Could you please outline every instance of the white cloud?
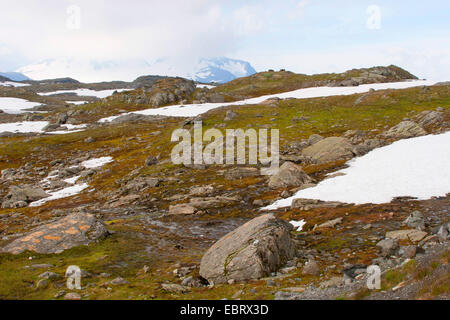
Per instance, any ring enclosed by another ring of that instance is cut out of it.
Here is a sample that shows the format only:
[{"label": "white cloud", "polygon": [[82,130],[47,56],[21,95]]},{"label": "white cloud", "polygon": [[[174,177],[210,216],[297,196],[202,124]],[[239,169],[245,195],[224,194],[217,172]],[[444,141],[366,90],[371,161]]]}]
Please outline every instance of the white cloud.
[{"label": "white cloud", "polygon": [[[156,59],[163,56],[196,56],[200,54],[210,56],[225,54],[233,49],[238,35],[230,31],[222,15],[219,1],[194,0],[186,1],[133,1],[119,2],[79,0],[75,2],[43,0],[38,2],[30,0],[10,1],[0,0],[1,7],[6,9],[7,14],[3,14],[0,20],[0,42],[16,49],[33,60],[45,59],[51,57],[68,57],[104,59],[137,58]],[[66,12],[71,4],[80,7],[80,28],[67,28],[73,13]]]},{"label": "white cloud", "polygon": [[[330,51],[305,51],[297,53],[283,53],[267,51],[263,54],[258,55],[252,60],[253,66],[259,70],[265,70],[269,68],[281,69],[282,68],[296,72],[309,74],[333,72],[342,72],[354,68],[366,67],[395,64],[405,69],[419,77],[439,81],[450,80],[450,45],[443,46],[444,39],[435,38],[416,42],[415,44],[407,43],[361,45],[357,46],[348,46]],[[246,55],[252,55],[247,52]]]},{"label": "white cloud", "polygon": [[301,0],[297,2],[294,8],[291,12],[288,13],[288,17],[291,19],[296,19],[300,18],[304,15],[305,11],[305,9],[311,2],[311,0]]},{"label": "white cloud", "polygon": [[243,36],[251,35],[258,32],[262,31],[264,28],[264,21],[262,15],[261,8],[256,6],[244,6],[236,10],[235,9],[233,16],[236,29],[239,35],[245,35]]}]

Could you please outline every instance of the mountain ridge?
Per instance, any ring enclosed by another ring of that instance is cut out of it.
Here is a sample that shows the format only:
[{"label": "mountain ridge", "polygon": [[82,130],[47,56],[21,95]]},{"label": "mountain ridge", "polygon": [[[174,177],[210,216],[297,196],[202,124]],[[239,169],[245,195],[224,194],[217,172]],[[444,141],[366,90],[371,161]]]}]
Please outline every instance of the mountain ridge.
[{"label": "mountain ridge", "polygon": [[256,71],[249,62],[242,60],[232,59],[224,57],[216,58],[201,58],[195,61],[187,62],[170,58],[161,58],[152,63],[142,60],[112,61],[89,60],[69,59],[71,58],[59,59],[50,59],[46,60],[19,68],[17,71],[35,80],[43,80],[70,77],[86,83],[112,81],[133,81],[141,76],[154,75],[176,77],[181,77],[200,82],[207,83],[225,83],[239,77],[253,75]]}]

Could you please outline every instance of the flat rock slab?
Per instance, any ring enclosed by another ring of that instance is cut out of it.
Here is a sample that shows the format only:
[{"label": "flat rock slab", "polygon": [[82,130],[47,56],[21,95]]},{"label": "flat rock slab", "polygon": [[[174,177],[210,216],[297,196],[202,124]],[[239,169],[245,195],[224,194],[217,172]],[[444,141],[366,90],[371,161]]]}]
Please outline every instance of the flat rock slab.
[{"label": "flat rock slab", "polygon": [[109,233],[104,224],[92,215],[87,213],[74,213],[55,222],[38,227],[26,235],[15,240],[3,248],[3,252],[15,254],[19,254],[27,250],[43,254],[59,253],[65,250],[82,245],[87,245],[92,242],[106,237]]},{"label": "flat rock slab", "polygon": [[353,146],[348,139],[339,137],[330,137],[319,141],[311,146],[304,149],[302,153],[305,156],[309,157],[313,160],[320,164],[345,159],[351,159],[354,155],[352,151],[354,147]]},{"label": "flat rock slab", "polygon": [[386,238],[387,238],[398,240],[409,240],[413,242],[418,242],[422,240],[427,236],[426,232],[414,229],[409,229],[411,230],[400,230],[388,232],[386,234]]}]

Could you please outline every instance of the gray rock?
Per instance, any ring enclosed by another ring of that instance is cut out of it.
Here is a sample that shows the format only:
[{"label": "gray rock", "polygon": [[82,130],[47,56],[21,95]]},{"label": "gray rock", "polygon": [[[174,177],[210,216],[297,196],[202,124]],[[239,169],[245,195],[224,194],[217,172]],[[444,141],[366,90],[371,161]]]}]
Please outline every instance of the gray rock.
[{"label": "gray rock", "polygon": [[55,222],[38,227],[34,229],[26,235],[15,240],[3,248],[3,252],[15,254],[19,254],[26,250],[32,251],[43,254],[58,253],[71,248],[82,245],[87,245],[93,241],[99,240],[105,237],[109,234],[104,224],[100,221],[96,219],[93,215],[85,213],[73,213]]},{"label": "gray rock", "polygon": [[158,159],[156,157],[152,156],[151,156],[146,159],[145,164],[147,166],[152,166],[158,164]]},{"label": "gray rock", "polygon": [[244,178],[249,177],[255,177],[260,175],[260,173],[259,169],[251,167],[236,167],[229,170],[225,173],[225,178],[228,180],[235,180]]},{"label": "gray rock", "polygon": [[169,211],[168,214],[171,215],[191,215],[195,214],[197,210],[194,206],[187,204],[175,204],[177,205],[172,205],[169,207]]},{"label": "gray rock", "polygon": [[417,246],[413,245],[409,246],[404,246],[400,247],[399,253],[403,258],[407,259],[411,259],[415,257],[417,252]]},{"label": "gray rock", "polygon": [[64,300],[81,300],[81,296],[79,294],[75,293],[68,293],[64,296]]},{"label": "gray rock", "polygon": [[419,230],[413,229],[409,229],[411,230],[399,230],[388,232],[386,234],[386,238],[389,238],[399,240],[409,240],[413,242],[418,242],[424,239],[427,235],[427,233]]},{"label": "gray rock", "polygon": [[406,120],[408,121],[404,121],[393,127],[383,134],[384,137],[389,138],[398,139],[402,139],[416,137],[426,135],[427,133],[423,128],[416,123],[412,121]]},{"label": "gray rock", "polygon": [[379,247],[381,251],[381,255],[384,257],[389,257],[396,254],[399,247],[398,241],[394,239],[386,238],[388,239],[381,240],[381,241],[377,243],[377,247]]},{"label": "gray rock", "polygon": [[313,260],[309,260],[305,265],[303,268],[302,273],[302,274],[307,275],[317,276],[320,275],[320,268],[317,262]]},{"label": "gray rock", "polygon": [[109,284],[114,285],[122,285],[129,284],[129,282],[121,277],[118,277],[109,282]]},{"label": "gray rock", "polygon": [[354,155],[352,151],[354,147],[353,146],[348,139],[339,137],[330,137],[322,140],[316,143],[311,146],[304,149],[302,153],[305,156],[310,157],[314,161],[320,164],[340,160],[352,158]]},{"label": "gray rock", "polygon": [[228,280],[233,279],[238,282],[253,279],[258,279],[268,275],[276,271],[286,262],[292,259],[295,253],[295,245],[290,236],[292,225],[269,214],[258,217],[248,222],[242,226],[228,234],[215,243],[206,253],[201,260],[200,271],[200,275],[210,282],[217,283],[226,283]]},{"label": "gray rock", "polygon": [[270,177],[269,183],[269,187],[272,188],[301,187],[305,184],[316,182],[304,172],[301,167],[291,162],[285,162],[280,168],[276,174]]},{"label": "gray rock", "polygon": [[436,126],[440,126],[444,121],[443,113],[441,112],[436,111],[432,111],[430,112],[426,112],[424,116],[419,120],[418,124],[422,126],[424,128],[428,128]]},{"label": "gray rock", "polygon": [[39,200],[50,196],[41,188],[27,187],[21,188],[13,186],[11,187],[9,192],[3,200],[2,204],[2,208],[12,208],[16,207],[18,202],[23,203],[28,203]]},{"label": "gray rock", "polygon": [[402,223],[412,228],[415,228],[419,230],[424,230],[425,228],[425,221],[424,217],[421,212],[417,211],[413,211],[408,218]]},{"label": "gray rock", "polygon": [[53,272],[48,271],[39,275],[38,277],[44,279],[50,280],[54,280],[62,278],[62,276],[58,274]]},{"label": "gray rock", "polygon": [[225,117],[224,121],[230,121],[234,119],[238,116],[237,113],[232,110],[228,110]]},{"label": "gray rock", "polygon": [[316,134],[311,135],[308,139],[308,143],[311,145],[312,145],[324,139],[324,137],[321,137],[323,136]]}]

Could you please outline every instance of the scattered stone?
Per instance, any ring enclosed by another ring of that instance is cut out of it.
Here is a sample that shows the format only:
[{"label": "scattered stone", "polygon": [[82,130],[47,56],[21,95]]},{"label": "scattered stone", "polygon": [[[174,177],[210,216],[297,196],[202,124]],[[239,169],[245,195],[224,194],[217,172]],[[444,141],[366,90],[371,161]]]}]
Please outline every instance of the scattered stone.
[{"label": "scattered stone", "polygon": [[259,169],[251,167],[236,167],[229,170],[225,173],[225,178],[228,180],[236,180],[249,177],[255,177],[260,175],[260,173]]},{"label": "scattered stone", "polygon": [[46,279],[42,279],[37,282],[36,287],[38,289],[44,289],[48,287],[49,285],[49,281]]},{"label": "scattered stone", "polygon": [[44,279],[50,280],[54,280],[62,278],[62,276],[56,273],[47,271],[39,275],[38,277]]},{"label": "scattered stone", "polygon": [[337,225],[342,223],[343,221],[343,217],[328,221],[318,226],[318,228],[333,228]]},{"label": "scattered stone", "polygon": [[77,300],[81,300],[81,296],[79,294],[75,293],[68,293],[64,296],[64,300],[71,300],[75,301]]},{"label": "scattered stone", "polygon": [[269,214],[258,217],[248,222],[242,226],[228,234],[215,243],[206,253],[202,259],[200,267],[200,275],[210,282],[219,283],[225,283],[231,279],[238,281],[244,281],[252,279],[258,279],[268,275],[278,270],[280,266],[294,257],[295,251],[295,245],[290,236],[290,232],[293,227],[288,223]]},{"label": "scattered stone", "polygon": [[129,282],[121,277],[118,277],[109,282],[109,284],[114,285],[122,285],[129,284]]},{"label": "scattered stone", "polygon": [[409,246],[402,246],[399,251],[399,253],[403,258],[407,259],[411,259],[415,257],[417,252],[417,247],[413,245]]},{"label": "scattered stone", "polygon": [[329,208],[334,208],[341,207],[347,204],[339,202],[329,202],[318,200],[313,199],[309,199],[297,198],[292,201],[291,207],[292,209],[309,210],[316,208],[320,208],[324,207]]},{"label": "scattered stone", "polygon": [[332,277],[332,278],[328,280],[321,283],[320,286],[320,287],[324,288],[337,287],[341,285],[342,285],[343,281],[342,277]]},{"label": "scattered stone", "polygon": [[415,228],[419,230],[424,230],[425,228],[425,221],[424,217],[421,212],[417,211],[413,211],[408,218],[402,223],[412,228]]},{"label": "scattered stone", "polygon": [[151,156],[146,159],[145,164],[147,166],[152,166],[158,164],[158,159],[156,157],[152,156]]},{"label": "scattered stone", "polygon": [[409,230],[400,230],[388,232],[386,234],[386,238],[389,238],[399,240],[409,240],[413,242],[418,242],[425,238],[427,235],[427,233],[419,230],[411,229]]},{"label": "scattered stone", "polygon": [[302,274],[307,275],[317,276],[320,275],[320,270],[319,266],[317,262],[313,260],[309,260],[305,265],[303,268],[302,273]]},{"label": "scattered stone", "polygon": [[196,213],[197,211],[197,209],[191,205],[189,204],[178,204],[174,205],[170,205],[168,214],[171,215],[192,215]]},{"label": "scattered stone", "polygon": [[224,121],[230,121],[234,119],[238,116],[237,113],[232,110],[228,110],[226,113],[226,115]]},{"label": "scattered stone", "polygon": [[203,186],[199,186],[193,187],[190,189],[190,195],[193,196],[198,196],[200,197],[209,196],[214,193],[214,187],[211,185],[207,185]]},{"label": "scattered stone", "polygon": [[399,247],[398,241],[395,239],[393,239],[387,238],[377,243],[377,247],[379,247],[381,251],[381,255],[384,257],[389,257],[396,254],[397,251]]},{"label": "scattered stone", "polygon": [[161,284],[162,289],[168,292],[173,293],[182,294],[187,293],[191,290],[189,288],[181,285],[175,284],[168,284],[162,283],[164,284]]}]

